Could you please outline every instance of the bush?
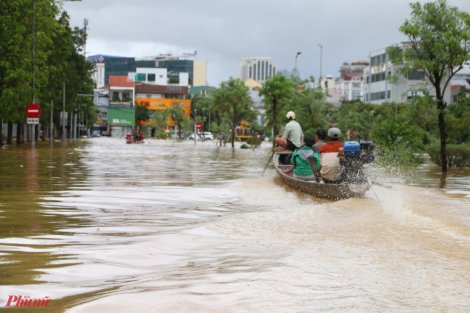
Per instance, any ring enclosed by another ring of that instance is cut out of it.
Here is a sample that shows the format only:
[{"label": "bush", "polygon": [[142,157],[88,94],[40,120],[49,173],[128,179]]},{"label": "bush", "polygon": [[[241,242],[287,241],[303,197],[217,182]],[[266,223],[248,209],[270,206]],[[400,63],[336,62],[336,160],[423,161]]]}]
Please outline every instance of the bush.
[{"label": "bush", "polygon": [[423,159],[407,147],[401,145],[397,145],[392,148],[385,148],[381,149],[379,148],[377,153],[378,155],[376,163],[380,166],[406,167],[415,167],[423,163]]},{"label": "bush", "polygon": [[[447,144],[447,153],[448,166],[449,168],[454,167],[470,167],[470,146],[462,144]],[[432,161],[440,166],[441,166],[440,145],[433,145],[428,147],[427,151]]]}]

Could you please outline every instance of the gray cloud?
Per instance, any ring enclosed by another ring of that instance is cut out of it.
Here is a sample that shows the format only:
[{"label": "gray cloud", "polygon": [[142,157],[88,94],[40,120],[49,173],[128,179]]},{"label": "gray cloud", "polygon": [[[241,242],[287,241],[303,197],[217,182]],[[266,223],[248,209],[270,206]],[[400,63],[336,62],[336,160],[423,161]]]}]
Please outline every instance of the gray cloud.
[{"label": "gray cloud", "polygon": [[[267,0],[132,0],[82,0],[82,2],[64,2],[65,9],[69,11],[74,25],[81,25],[84,17],[89,19],[89,40],[87,51],[91,54],[107,54],[141,56],[170,52],[179,53],[198,50],[198,58],[208,61],[208,80],[213,85],[231,76],[238,76],[240,58],[244,56],[262,55],[272,56],[279,69],[292,69],[296,51],[303,51],[298,63],[301,76],[319,75],[319,42],[324,46],[323,74],[337,75],[341,62],[367,59],[369,52],[406,39],[397,29],[409,15],[409,0],[293,0],[289,1]],[[452,4],[463,10],[470,11],[470,0],[453,0]]]}]

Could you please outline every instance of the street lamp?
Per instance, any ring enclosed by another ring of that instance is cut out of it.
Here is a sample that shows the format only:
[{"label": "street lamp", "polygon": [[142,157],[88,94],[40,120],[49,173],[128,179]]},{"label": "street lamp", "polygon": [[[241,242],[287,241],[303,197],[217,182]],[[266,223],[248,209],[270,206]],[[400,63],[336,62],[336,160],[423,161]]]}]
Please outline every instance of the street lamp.
[{"label": "street lamp", "polygon": [[319,81],[318,83],[320,88],[321,88],[321,84],[322,72],[322,54],[323,48],[322,44],[318,44],[318,45],[320,48],[320,66]]},{"label": "street lamp", "polygon": [[299,77],[297,76],[299,76],[299,72],[297,66],[297,59],[300,54],[301,56],[302,51],[301,53],[300,51],[296,53],[295,59],[295,63],[293,76]]}]

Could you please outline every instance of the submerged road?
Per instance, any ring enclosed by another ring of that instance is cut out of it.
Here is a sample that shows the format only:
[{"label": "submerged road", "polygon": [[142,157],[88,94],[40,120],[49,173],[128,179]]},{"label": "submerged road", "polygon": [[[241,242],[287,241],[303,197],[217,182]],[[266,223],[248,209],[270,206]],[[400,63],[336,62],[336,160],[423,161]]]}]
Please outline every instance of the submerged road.
[{"label": "submerged road", "polygon": [[13,147],[0,150],[0,312],[11,295],[50,299],[47,308],[28,308],[26,312],[177,312],[287,312],[470,312],[470,173],[457,172],[449,177],[447,190],[437,190],[436,176],[427,168],[421,169],[419,178],[376,177],[383,182],[392,185],[391,189],[375,186],[362,198],[332,202],[313,198],[286,188],[271,170],[260,177],[270,153],[268,145],[254,151],[216,147],[214,142],[199,143],[154,141],[141,145],[127,145],[120,139],[96,138],[65,146],[57,142],[53,148],[42,144],[35,150]]}]

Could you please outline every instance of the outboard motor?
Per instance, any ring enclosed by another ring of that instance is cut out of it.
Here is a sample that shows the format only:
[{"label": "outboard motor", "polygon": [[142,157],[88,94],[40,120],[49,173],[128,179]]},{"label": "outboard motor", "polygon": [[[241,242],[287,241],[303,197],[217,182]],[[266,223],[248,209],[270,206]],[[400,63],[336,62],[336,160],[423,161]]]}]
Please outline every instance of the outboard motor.
[{"label": "outboard motor", "polygon": [[373,151],[374,145],[372,141],[360,140],[362,141],[345,141],[343,144],[345,160],[341,162],[344,168],[344,174],[345,180],[349,183],[366,183],[367,179],[365,176],[363,169],[363,165],[367,163],[371,163],[375,158]]}]

